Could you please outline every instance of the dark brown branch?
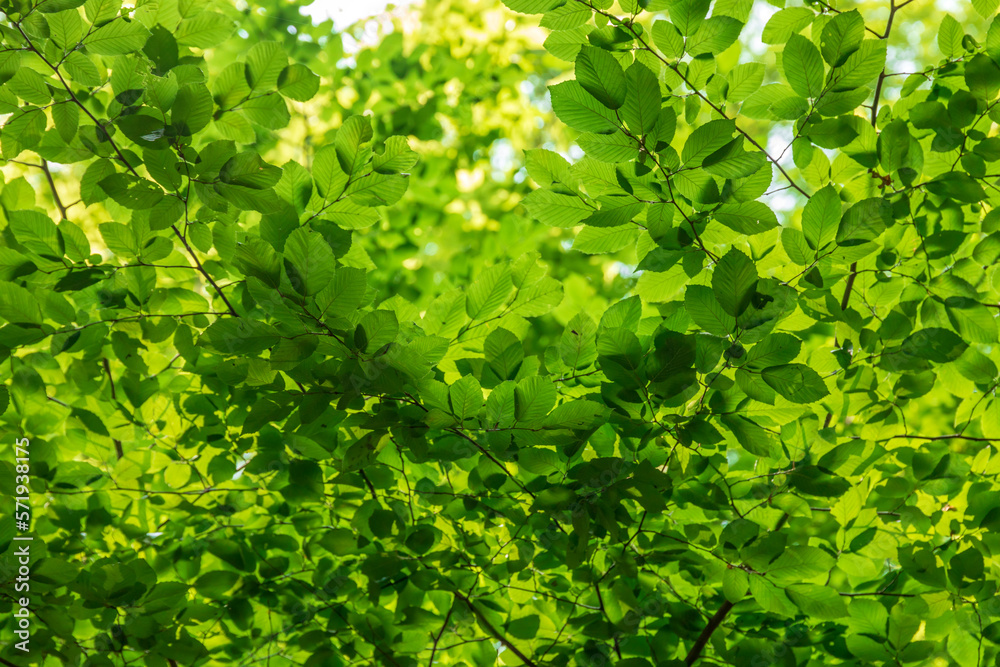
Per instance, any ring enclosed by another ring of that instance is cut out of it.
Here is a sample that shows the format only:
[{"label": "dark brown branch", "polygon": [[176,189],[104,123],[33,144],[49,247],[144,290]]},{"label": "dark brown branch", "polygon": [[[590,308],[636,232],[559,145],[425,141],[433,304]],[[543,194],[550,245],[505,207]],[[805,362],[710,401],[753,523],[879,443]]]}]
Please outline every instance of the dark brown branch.
[{"label": "dark brown branch", "polygon": [[[116,390],[109,362],[106,356],[103,360],[103,366],[109,380],[112,399],[117,402]],[[116,438],[112,438],[114,443],[116,453],[118,460],[122,459],[124,455],[122,445],[120,440]]]},{"label": "dark brown branch", "polygon": [[688,654],[685,660],[685,664],[689,666],[694,664],[702,652],[707,643],[714,632],[723,621],[734,605],[727,599],[710,620],[697,639]]},{"label": "dark brown branch", "polygon": [[[874,94],[873,102],[871,106],[871,124],[874,129],[876,126],[879,99],[881,95],[883,84],[886,77],[886,70],[884,67],[879,75]],[[909,3],[910,0],[896,7],[894,0],[890,4],[890,12],[885,31],[879,39],[888,40],[894,19],[897,10]]]},{"label": "dark brown branch", "polygon": [[40,166],[47,180],[51,190],[54,201],[64,221],[68,219],[66,207],[63,204],[57,191],[55,183],[46,160],[42,159]]},{"label": "dark brown branch", "polygon": [[523,491],[533,498],[536,496],[528,490],[506,467],[506,466],[497,459],[487,450],[472,438],[456,428],[448,428],[447,430],[465,439],[477,448],[480,452],[486,456],[498,467]]},{"label": "dark brown branch", "polygon": [[456,597],[463,601],[469,608],[477,618],[484,628],[525,664],[531,667],[538,667],[535,663],[526,656],[502,634],[497,631],[481,611],[476,608],[470,599],[461,593],[455,592]]},{"label": "dark brown branch", "polygon": [[[600,588],[600,581],[594,583],[594,589],[595,589],[602,614],[607,618],[609,623],[613,623],[606,610]],[[617,637],[614,638],[614,649],[619,660],[622,659],[621,652],[618,643]]]},{"label": "dark brown branch", "polygon": [[368,477],[362,469],[358,471],[364,481],[372,495],[372,499],[376,501],[378,500],[378,496],[376,491],[372,483]]},{"label": "dark brown branch", "polygon": [[430,658],[428,663],[428,667],[433,667],[434,662],[434,658],[438,648],[438,645],[447,627],[455,607],[449,608],[449,610],[439,631],[434,639],[431,652]]},{"label": "dark brown branch", "polygon": [[190,245],[182,233],[178,230],[176,225],[172,223],[171,228],[177,237],[182,243],[196,265],[197,270],[205,277],[225,304],[232,315],[236,317],[240,317],[228,299],[215,281],[205,269],[196,255],[194,250]]},{"label": "dark brown branch", "polygon": [[841,310],[845,312],[848,306],[853,287],[857,274],[857,263],[855,262],[851,264],[850,273],[847,279],[845,290],[841,303]]}]

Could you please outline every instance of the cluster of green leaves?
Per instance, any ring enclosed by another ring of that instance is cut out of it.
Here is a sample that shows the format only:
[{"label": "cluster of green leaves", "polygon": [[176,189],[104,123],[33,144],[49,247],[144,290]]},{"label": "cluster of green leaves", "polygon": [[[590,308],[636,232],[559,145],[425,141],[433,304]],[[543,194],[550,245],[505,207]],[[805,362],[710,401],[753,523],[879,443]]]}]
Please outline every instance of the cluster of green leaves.
[{"label": "cluster of green leaves", "polygon": [[[174,0],[124,7],[109,0],[4,3],[0,155],[39,177],[10,179],[0,191],[0,338],[4,442],[32,438],[34,636],[29,657],[11,648],[9,612],[2,623],[5,660],[21,664],[529,665],[838,664],[988,665],[1000,659],[996,553],[1000,351],[995,314],[1000,293],[1000,221],[990,163],[1000,160],[1000,21],[971,36],[950,16],[939,22],[936,64],[904,77],[886,67],[911,3],[891,4],[884,26],[822,3],[775,11],[760,36],[779,64],[743,57],[741,34],[755,3],[724,0],[505,0],[514,12],[541,14],[549,54],[572,65],[574,77],[550,86],[552,111],[571,130],[582,159],[536,147],[525,154],[525,171],[537,187],[522,199],[535,223],[461,225],[484,209],[513,219],[507,184],[456,188],[454,169],[470,174],[504,128],[472,136],[491,85],[517,89],[518,68],[490,70],[497,53],[467,45],[405,51],[399,33],[355,56],[360,73],[339,70],[342,48],[304,39],[250,40],[284,15]],[[419,242],[395,217],[439,242],[453,232],[470,239],[448,249],[450,263],[400,276],[402,250]],[[288,159],[294,119],[318,99],[333,128]],[[630,262],[639,280],[587,288],[603,267],[588,256]],[[14,579],[13,520],[0,519],[1,580]],[[376,100],[374,109],[323,89],[316,71]],[[64,203],[55,183],[78,169],[80,202]],[[450,104],[456,80],[476,101]],[[461,258],[472,249],[496,253],[487,264]],[[974,10],[992,20],[997,2],[981,0]],[[422,172],[412,141],[434,158]],[[5,582],[0,611],[15,597]]]}]

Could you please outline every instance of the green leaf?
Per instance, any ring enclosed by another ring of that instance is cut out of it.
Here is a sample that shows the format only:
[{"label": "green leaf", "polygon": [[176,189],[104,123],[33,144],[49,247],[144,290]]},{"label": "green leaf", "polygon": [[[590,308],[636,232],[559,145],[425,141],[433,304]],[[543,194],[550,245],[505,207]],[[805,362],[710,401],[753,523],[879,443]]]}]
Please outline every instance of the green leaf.
[{"label": "green leaf", "polygon": [[490,367],[499,379],[503,380],[514,379],[524,359],[524,351],[522,342],[508,330],[498,327],[487,336],[484,342],[484,356]]},{"label": "green leaf", "polygon": [[824,72],[823,61],[819,52],[811,41],[795,33],[789,39],[782,54],[782,63],[786,77],[792,89],[804,97],[809,98],[818,97],[823,88]]},{"label": "green leaf", "polygon": [[780,10],[769,19],[762,32],[761,39],[766,44],[782,44],[788,41],[791,36],[799,32],[813,21],[815,14],[811,9],[804,7],[793,7]]},{"label": "green leaf", "polygon": [[219,171],[219,179],[223,182],[258,189],[266,189],[275,185],[281,178],[282,170],[263,161],[255,151],[247,151],[238,154],[227,161]]},{"label": "green leaf", "polygon": [[576,56],[584,45],[593,27],[589,25],[585,25],[573,29],[556,31],[550,34],[543,43],[544,48],[555,57],[568,62],[575,62]]},{"label": "green leaf", "polygon": [[761,373],[763,380],[780,395],[795,403],[806,404],[813,403],[830,394],[825,384],[816,371],[803,364],[793,363],[765,368]]},{"label": "green leaf", "polygon": [[555,227],[569,228],[575,226],[594,213],[594,209],[580,198],[572,195],[558,194],[550,190],[533,190],[522,202],[523,204],[533,218],[545,224]]},{"label": "green leaf", "polygon": [[716,55],[720,54],[736,42],[745,24],[730,16],[712,16],[703,22],[695,33],[687,41],[686,50],[693,56],[709,54]]},{"label": "green leaf", "polygon": [[323,236],[317,232],[305,227],[300,227],[290,234],[284,248],[284,266],[292,287],[297,292],[305,296],[316,295],[328,285],[335,273],[335,261],[333,253]]},{"label": "green leaf", "polygon": [[39,324],[43,321],[38,302],[31,292],[15,284],[6,282],[0,282],[0,316],[12,324]]},{"label": "green leaf", "polygon": [[786,364],[797,357],[801,348],[801,341],[793,335],[779,332],[768,335],[749,349],[744,360],[744,366],[749,369],[758,371],[770,366]]},{"label": "green leaf", "polygon": [[515,417],[515,383],[509,380],[505,380],[492,389],[486,401],[486,424],[494,428],[508,428],[513,425]]},{"label": "green leaf", "polygon": [[636,139],[622,132],[617,132],[610,135],[603,134],[585,133],[578,138],[577,142],[587,155],[602,162],[613,163],[629,162],[638,158],[640,149]]},{"label": "green leaf", "polygon": [[367,287],[365,272],[361,269],[348,267],[341,267],[336,270],[331,280],[315,297],[316,307],[321,317],[346,317],[355,311],[363,301]]},{"label": "green leaf", "polygon": [[773,439],[768,432],[758,424],[740,415],[723,415],[720,420],[723,426],[731,431],[739,445],[747,451],[756,456],[771,458],[777,458],[780,454],[780,444]]},{"label": "green leaf", "polygon": [[708,12],[710,0],[668,0],[669,12],[671,20],[683,36],[689,37],[695,34],[702,24]]},{"label": "green leaf", "polygon": [[251,96],[268,92],[276,89],[279,76],[288,64],[288,58],[281,45],[273,41],[262,41],[254,44],[247,53],[245,73]]},{"label": "green leaf", "polygon": [[527,448],[520,451],[518,455],[518,467],[536,475],[548,475],[560,471],[559,458],[555,451],[539,448]]},{"label": "green leaf", "polygon": [[407,187],[407,178],[399,174],[385,174],[373,173],[353,181],[344,192],[354,201],[364,206],[389,206],[398,202],[405,192]]},{"label": "green leaf", "polygon": [[841,218],[842,206],[839,194],[830,184],[815,192],[805,206],[802,215],[802,230],[811,249],[819,251],[835,239]]},{"label": "green leaf", "polygon": [[305,460],[294,460],[289,463],[288,470],[289,485],[280,490],[282,495],[288,502],[297,505],[308,502],[322,502],[325,494],[324,476],[323,471],[316,462]]},{"label": "green leaf", "polygon": [[496,313],[506,300],[513,288],[509,264],[498,264],[490,267],[483,271],[467,290],[466,311],[470,319],[474,321],[487,319]]},{"label": "green leaf", "polygon": [[617,198],[608,197],[603,202],[603,207],[583,220],[583,224],[595,227],[618,227],[628,223],[641,213],[645,206],[643,202],[636,202],[623,197]]},{"label": "green leaf", "polygon": [[960,297],[953,297],[947,301],[945,309],[949,320],[954,328],[967,340],[974,343],[989,344],[996,340],[998,328],[996,320],[988,308],[972,299],[964,299]]},{"label": "green leaf", "polygon": [[838,67],[844,64],[849,56],[859,48],[864,37],[865,29],[864,19],[857,9],[837,14],[827,22],[822,31],[820,45],[823,58],[832,67]]},{"label": "green leaf", "polygon": [[129,54],[141,49],[150,35],[149,31],[138,21],[120,18],[98,28],[84,38],[83,43],[90,53],[103,56],[112,56]]},{"label": "green leaf", "polygon": [[368,353],[372,353],[395,340],[399,330],[399,324],[395,313],[387,310],[378,310],[367,313],[362,319],[356,330],[354,339],[357,347]]},{"label": "green leaf", "polygon": [[547,12],[551,9],[560,4],[560,0],[504,0],[504,4],[511,10],[515,12],[527,14],[539,14]]},{"label": "green leaf", "polygon": [[716,298],[711,288],[698,285],[688,285],[685,292],[684,307],[688,314],[697,325],[709,333],[720,336],[726,336],[733,332],[735,321],[733,316],[724,310],[720,303]]},{"label": "green leaf", "polygon": [[708,173],[725,178],[736,179],[748,176],[758,171],[767,159],[764,153],[760,151],[744,151],[744,138],[742,134],[708,156],[703,160],[702,167]]},{"label": "green leaf", "polygon": [[47,13],[60,13],[77,8],[84,4],[83,0],[44,0],[36,6],[38,12]]},{"label": "green leaf", "polygon": [[83,35],[83,24],[78,10],[70,9],[53,13],[46,17],[52,41],[58,46],[67,49],[77,44]]},{"label": "green leaf", "polygon": [[269,325],[253,320],[241,318],[219,318],[203,332],[199,343],[210,347],[215,350],[228,356],[241,355],[257,355],[276,344],[280,338],[276,330]]},{"label": "green leaf", "polygon": [[733,121],[729,120],[714,120],[698,127],[690,134],[682,150],[681,159],[686,167],[697,167],[701,165],[703,160],[730,142],[735,128]]},{"label": "green leaf", "polygon": [[842,148],[848,145],[858,137],[858,132],[849,118],[845,116],[836,118],[826,119],[810,126],[803,134],[815,145],[824,148],[831,149]]},{"label": "green leaf", "polygon": [[410,149],[407,138],[399,136],[393,136],[386,139],[383,152],[374,154],[372,164],[374,171],[381,174],[398,174],[409,171],[418,161],[418,154]]},{"label": "green leaf", "polygon": [[962,39],[964,35],[964,31],[956,19],[949,14],[945,14],[940,23],[938,30],[937,43],[942,54],[947,58],[953,58],[965,51],[962,45]]},{"label": "green leaf", "polygon": [[282,95],[298,101],[307,101],[313,98],[319,90],[320,82],[320,77],[315,74],[307,67],[299,63],[295,63],[283,69],[277,80],[277,89]]},{"label": "green leaf", "polygon": [[526,317],[539,316],[547,313],[563,301],[563,285],[559,281],[547,276],[536,283],[525,288],[519,288],[514,299],[509,308],[510,313]]},{"label": "green leaf", "polygon": [[867,84],[877,77],[885,69],[886,57],[886,44],[883,40],[865,39],[861,43],[857,51],[851,54],[843,64],[835,69],[831,75],[834,92],[849,91]]},{"label": "green leaf", "polygon": [[24,210],[26,211],[12,211],[8,213],[9,228],[17,242],[22,245],[30,251],[48,259],[57,259],[63,256],[65,249],[64,241],[56,224],[49,218],[40,212]]},{"label": "green leaf", "polygon": [[610,109],[618,109],[624,104],[626,93],[626,78],[621,66],[610,52],[594,47],[584,47],[576,57],[576,81],[600,103]]},{"label": "green leaf", "polygon": [[577,234],[572,246],[574,250],[587,254],[604,254],[616,252],[634,244],[636,239],[638,230],[633,227],[620,226],[607,228],[591,227],[585,227]]},{"label": "green leaf", "polygon": [[683,55],[685,43],[684,37],[680,32],[675,25],[667,21],[660,20],[653,23],[652,32],[653,41],[656,46],[667,58],[674,59],[678,59]]},{"label": "green leaf", "polygon": [[525,167],[530,177],[541,186],[548,187],[557,184],[564,184],[569,188],[574,188],[576,180],[570,171],[570,164],[566,159],[557,153],[544,149],[525,150]]},{"label": "green leaf", "polygon": [[982,201],[987,197],[981,185],[969,175],[961,172],[948,172],[936,177],[926,184],[929,191],[937,195],[951,198],[964,203],[976,203]]},{"label": "green leaf", "polygon": [[593,15],[593,9],[584,5],[577,3],[568,3],[555,8],[545,13],[540,22],[540,26],[552,30],[566,30],[578,27],[588,22]]},{"label": "green leaf", "polygon": [[1000,0],[972,0],[972,4],[981,17],[988,19],[994,17],[1000,4]]},{"label": "green leaf", "polygon": [[[820,497],[838,497],[844,494],[851,486],[850,482],[821,467],[812,465],[806,465],[798,467],[787,474],[788,485],[803,494]],[[806,576],[814,576],[815,573],[804,575]]]},{"label": "green leaf", "polygon": [[571,369],[577,370],[590,366],[597,358],[596,336],[597,327],[587,314],[580,313],[570,320],[563,332],[559,347],[561,360]]},{"label": "green leaf", "polygon": [[758,278],[757,272],[753,263],[748,257],[738,250],[731,248],[719,261],[712,274],[712,289],[716,299],[724,312],[731,316],[738,317],[748,307],[756,289]]},{"label": "green leaf", "polygon": [[713,216],[718,221],[741,234],[754,235],[768,231],[778,226],[778,223],[775,212],[762,202],[756,201],[749,201],[736,204],[723,204],[716,209]]},{"label": "green leaf", "polygon": [[204,84],[196,83],[180,87],[172,107],[171,116],[171,124],[175,129],[177,133],[183,136],[192,136],[206,127],[211,119],[213,108],[213,100],[210,92]]},{"label": "green leaf", "polygon": [[860,201],[853,206],[844,214],[837,231],[836,242],[842,245],[854,245],[876,239],[883,233],[892,219],[891,205],[886,200],[879,198],[872,198]]},{"label": "green leaf", "polygon": [[234,572],[222,570],[219,570],[200,576],[194,583],[195,590],[201,595],[212,600],[220,600],[225,598],[228,591],[240,580],[240,576]]},{"label": "green leaf", "polygon": [[560,404],[549,414],[545,421],[545,427],[550,428],[567,428],[579,430],[595,427],[607,416],[607,409],[596,401],[582,400],[575,400]]},{"label": "green leaf", "polygon": [[336,199],[342,194],[348,182],[348,176],[341,167],[337,157],[336,146],[328,145],[317,152],[313,162],[313,176],[319,193],[325,200]]},{"label": "green leaf", "polygon": [[[911,137],[905,121],[897,119],[889,123],[879,134],[877,142],[877,151],[882,168],[888,173],[896,171],[903,166],[910,149]],[[996,72],[1000,75],[1000,68]]]},{"label": "green leaf", "polygon": [[235,29],[233,21],[218,13],[209,11],[205,11],[197,14],[191,18],[182,20],[174,32],[173,35],[178,45],[203,49],[210,48],[222,43],[232,35]]},{"label": "green leaf", "polygon": [[784,581],[793,581],[797,583],[803,579],[807,579],[826,574],[835,566],[835,559],[819,548],[807,546],[793,546],[784,550],[776,559],[762,567],[762,571],[779,582]]},{"label": "green leaf", "polygon": [[87,0],[84,4],[85,15],[90,22],[96,25],[105,23],[118,15],[122,5],[121,0]]},{"label": "green leaf", "polygon": [[140,243],[128,226],[120,223],[102,223],[99,227],[101,235],[108,249],[118,256],[131,257],[137,257],[140,251]]},{"label": "green leaf", "polygon": [[515,415],[517,423],[523,426],[534,424],[544,419],[554,406],[557,394],[555,385],[547,378],[535,376],[526,378],[518,382],[515,391]]},{"label": "green leaf", "polygon": [[478,381],[474,376],[464,376],[449,387],[449,395],[452,411],[460,421],[475,417],[482,408],[484,403],[482,390]]},{"label": "green leaf", "polygon": [[550,87],[552,107],[557,117],[572,128],[584,132],[594,132],[604,134],[614,133],[619,127],[612,111],[606,108],[587,92],[583,88],[577,81],[566,81]]},{"label": "green leaf", "polygon": [[765,66],[760,63],[744,63],[738,65],[731,70],[727,76],[728,85],[727,100],[734,103],[741,102],[758,90],[763,82],[765,74]]},{"label": "green leaf", "polygon": [[1000,91],[1000,68],[993,59],[983,54],[976,54],[965,66],[965,79],[970,92],[978,99],[988,102],[993,100]]}]

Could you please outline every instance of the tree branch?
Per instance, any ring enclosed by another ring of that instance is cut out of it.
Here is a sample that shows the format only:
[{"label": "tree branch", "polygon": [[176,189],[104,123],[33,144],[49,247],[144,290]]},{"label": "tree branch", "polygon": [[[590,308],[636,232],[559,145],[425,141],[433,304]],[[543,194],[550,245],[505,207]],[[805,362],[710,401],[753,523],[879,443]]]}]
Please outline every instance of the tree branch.
[{"label": "tree branch", "polygon": [[63,204],[58,193],[57,189],[46,160],[42,158],[40,167],[45,175],[51,190],[54,201],[64,221],[68,219],[66,207]]},{"label": "tree branch", "polygon": [[430,658],[428,663],[428,667],[433,667],[434,662],[434,658],[438,648],[438,645],[447,627],[455,607],[449,608],[449,610],[439,631],[434,639],[431,652]]},{"label": "tree branch", "polygon": [[[117,402],[116,390],[109,362],[106,356],[103,360],[103,366],[109,380],[112,399]],[[114,443],[116,454],[119,460],[123,458],[123,449],[120,439],[112,438]]]},{"label": "tree branch", "polygon": [[538,667],[535,663],[526,656],[503,635],[496,630],[481,611],[476,608],[470,599],[461,593],[455,591],[455,595],[466,604],[486,630],[491,634],[526,665],[530,667]]},{"label": "tree branch", "polygon": [[205,269],[196,255],[194,250],[190,245],[184,236],[177,228],[176,224],[172,224],[171,228],[177,237],[182,243],[190,256],[196,265],[196,269],[203,275],[226,305],[231,315],[235,317],[241,317],[239,315],[223,292],[215,281]]},{"label": "tree branch", "polygon": [[712,635],[725,618],[734,605],[729,600],[725,600],[713,617],[712,617],[695,642],[688,654],[685,660],[685,664],[689,666],[694,664],[698,658]]}]

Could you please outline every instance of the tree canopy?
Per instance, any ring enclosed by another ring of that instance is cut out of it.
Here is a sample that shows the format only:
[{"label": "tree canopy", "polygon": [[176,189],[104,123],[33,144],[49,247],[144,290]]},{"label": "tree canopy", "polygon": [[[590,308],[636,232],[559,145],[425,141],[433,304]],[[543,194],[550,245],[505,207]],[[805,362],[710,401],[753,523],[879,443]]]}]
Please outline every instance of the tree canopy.
[{"label": "tree canopy", "polygon": [[[957,0],[949,15],[927,3],[713,0],[438,0],[337,32],[330,22],[311,23],[298,1],[2,0],[0,54],[0,423],[5,511],[0,519],[0,660],[6,665],[306,665],[594,667],[904,665],[1000,666],[1000,453],[1000,335],[1000,130],[1000,0]],[[16,535],[31,532],[31,652],[15,648]],[[33,511],[28,532],[5,509],[27,494]],[[30,475],[15,463],[15,442],[30,439]]]}]

